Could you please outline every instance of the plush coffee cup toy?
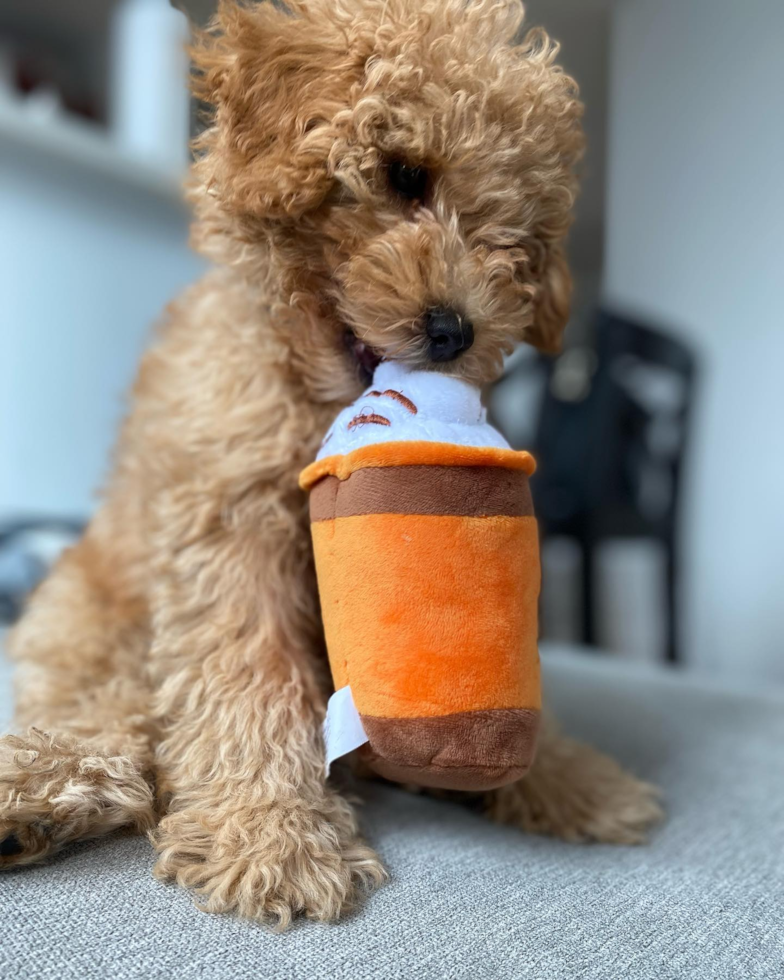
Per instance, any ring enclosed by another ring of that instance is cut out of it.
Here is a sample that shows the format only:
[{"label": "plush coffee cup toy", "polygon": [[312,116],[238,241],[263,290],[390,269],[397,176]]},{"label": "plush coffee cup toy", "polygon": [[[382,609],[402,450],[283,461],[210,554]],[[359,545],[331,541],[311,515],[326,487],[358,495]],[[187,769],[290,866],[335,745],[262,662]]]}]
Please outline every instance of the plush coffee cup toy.
[{"label": "plush coffee cup toy", "polygon": [[361,745],[360,753],[374,771],[392,780],[442,788],[476,790],[492,788],[519,778],[532,763],[540,712],[540,683],[537,644],[537,605],[540,575],[537,532],[528,481],[536,466],[529,453],[514,451],[486,421],[477,390],[460,380],[432,372],[409,372],[396,363],[381,363],[370,388],[335,420],[315,461],[301,473],[300,486],[310,491],[310,516],[323,621],[335,690],[324,726],[328,760]]}]

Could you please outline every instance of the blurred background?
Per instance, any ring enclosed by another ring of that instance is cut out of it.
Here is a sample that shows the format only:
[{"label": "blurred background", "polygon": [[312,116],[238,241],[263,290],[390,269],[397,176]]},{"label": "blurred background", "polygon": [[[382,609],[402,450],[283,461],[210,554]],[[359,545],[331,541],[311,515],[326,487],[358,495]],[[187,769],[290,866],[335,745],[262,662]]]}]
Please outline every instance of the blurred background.
[{"label": "blurred background", "polygon": [[[526,5],[529,25],[542,25],[563,44],[562,63],[582,86],[588,143],[583,190],[570,247],[577,294],[564,353],[553,362],[521,350],[489,397],[492,416],[514,444],[535,448],[541,462],[534,491],[540,515],[544,557],[543,637],[586,646],[586,652],[673,664],[764,683],[784,683],[784,449],[781,432],[784,379],[784,235],[784,3],[773,0],[534,0]],[[93,510],[135,365],[162,307],[204,268],[187,247],[188,216],[179,191],[195,116],[184,85],[186,18],[165,0],[2,0],[0,24],[0,620],[12,621],[23,595]],[[211,0],[189,0],[180,5],[198,23],[210,16]]]}]

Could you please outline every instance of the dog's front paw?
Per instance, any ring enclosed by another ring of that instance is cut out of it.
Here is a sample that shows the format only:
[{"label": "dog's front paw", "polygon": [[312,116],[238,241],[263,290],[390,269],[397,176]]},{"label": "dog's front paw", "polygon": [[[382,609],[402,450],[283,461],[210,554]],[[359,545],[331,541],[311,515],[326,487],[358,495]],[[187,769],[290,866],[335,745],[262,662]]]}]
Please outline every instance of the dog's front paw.
[{"label": "dog's front paw", "polygon": [[173,881],[194,893],[198,907],[207,912],[234,912],[243,917],[273,924],[284,930],[296,914],[324,921],[336,920],[385,879],[387,874],[375,853],[358,839],[348,806],[320,808],[301,801],[287,801],[221,813],[191,810],[169,813],[151,836],[159,856],[153,873],[160,879]]},{"label": "dog's front paw", "polygon": [[62,781],[59,774],[63,754],[50,736],[34,729],[25,737],[7,735],[0,738],[0,870],[40,860],[57,847],[52,822],[52,800],[60,790]]},{"label": "dog's front paw", "polygon": [[558,736],[544,746],[530,773],[517,783],[493,791],[487,798],[489,815],[498,822],[515,825],[526,831],[551,835],[573,842],[590,841],[617,844],[639,844],[645,841],[652,826],[662,819],[663,812],[659,802],[659,791],[653,786],[632,776],[612,759],[585,744]]},{"label": "dog's front paw", "polygon": [[54,734],[32,728],[22,736],[7,735],[0,738],[0,869],[32,863],[56,852],[69,842],[82,838],[103,835],[121,826],[130,825],[143,832],[153,823],[153,793],[136,763],[125,757],[105,757],[67,734]]}]

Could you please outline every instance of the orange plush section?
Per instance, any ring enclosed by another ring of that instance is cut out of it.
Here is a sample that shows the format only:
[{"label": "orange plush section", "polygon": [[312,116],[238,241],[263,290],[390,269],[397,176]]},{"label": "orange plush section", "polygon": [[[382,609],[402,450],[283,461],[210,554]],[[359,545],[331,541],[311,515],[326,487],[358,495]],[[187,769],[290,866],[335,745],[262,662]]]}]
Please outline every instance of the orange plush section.
[{"label": "orange plush section", "polygon": [[512,469],[522,469],[530,476],[535,472],[536,462],[529,452],[491,447],[475,447],[444,443],[420,441],[400,441],[374,444],[362,447],[348,454],[326,457],[311,464],[302,471],[299,478],[300,487],[307,490],[320,479],[326,476],[336,476],[341,480],[347,479],[356,470],[368,467],[382,467],[414,465],[497,466]]},{"label": "orange plush section", "polygon": [[537,526],[533,516],[502,516],[480,517],[432,515],[371,514],[337,518],[312,524],[312,529],[324,626],[336,689],[349,683],[360,715],[412,718],[495,708],[540,708],[540,687],[537,642],[537,602],[540,576]]}]

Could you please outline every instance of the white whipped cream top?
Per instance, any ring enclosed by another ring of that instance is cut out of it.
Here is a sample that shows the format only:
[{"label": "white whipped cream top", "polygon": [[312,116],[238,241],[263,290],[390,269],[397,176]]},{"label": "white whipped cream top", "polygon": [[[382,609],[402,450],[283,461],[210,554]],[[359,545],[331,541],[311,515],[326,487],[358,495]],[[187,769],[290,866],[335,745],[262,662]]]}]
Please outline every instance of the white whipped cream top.
[{"label": "white whipped cream top", "polygon": [[316,458],[348,453],[363,446],[379,442],[414,441],[442,442],[468,446],[486,446],[510,448],[503,436],[486,421],[486,410],[481,406],[479,390],[463,381],[437,372],[411,370],[396,361],[379,363],[374,374],[373,382],[355,402],[340,412],[324,439]]}]

